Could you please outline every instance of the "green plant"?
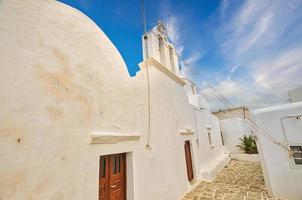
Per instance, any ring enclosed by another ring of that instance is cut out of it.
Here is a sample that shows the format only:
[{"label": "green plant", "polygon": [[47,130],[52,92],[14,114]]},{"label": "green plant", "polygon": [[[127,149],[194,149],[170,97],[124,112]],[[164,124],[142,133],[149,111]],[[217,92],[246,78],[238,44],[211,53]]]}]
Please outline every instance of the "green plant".
[{"label": "green plant", "polygon": [[253,136],[249,135],[250,136],[244,135],[243,138],[239,138],[239,139],[241,142],[241,144],[240,145],[236,145],[236,147],[238,147],[246,153],[251,154],[257,154],[258,152],[255,140],[254,140]]}]

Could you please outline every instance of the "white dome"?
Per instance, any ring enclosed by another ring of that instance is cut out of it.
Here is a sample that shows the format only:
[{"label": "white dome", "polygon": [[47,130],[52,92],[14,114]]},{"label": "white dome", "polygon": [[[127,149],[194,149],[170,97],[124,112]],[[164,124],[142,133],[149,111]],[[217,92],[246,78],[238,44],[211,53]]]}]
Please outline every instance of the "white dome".
[{"label": "white dome", "polygon": [[5,109],[0,112],[9,113],[18,108],[36,114],[46,111],[55,115],[64,111],[58,111],[58,107],[70,107],[75,106],[71,109],[75,112],[79,109],[79,115],[89,117],[94,112],[103,112],[101,107],[117,107],[119,102],[123,102],[121,98],[117,99],[116,94],[121,95],[128,91],[124,88],[131,87],[132,83],[127,71],[126,66],[121,56],[113,44],[94,22],[77,10],[57,1],[45,0],[29,0],[25,1],[15,0],[3,0],[0,5],[0,42],[1,46],[0,53],[0,86],[1,98]]},{"label": "white dome", "polygon": [[96,24],[86,16],[79,11],[75,9],[57,1],[49,1],[29,0],[25,1],[13,0],[3,0],[0,5],[0,16],[1,22],[0,26],[1,30],[0,35],[1,46],[7,48],[1,48],[1,63],[16,65],[16,58],[20,62],[13,68],[26,67],[36,68],[39,66],[45,70],[50,69],[54,71],[60,68],[85,68],[84,71],[95,70],[107,71],[115,76],[123,76],[128,77],[125,64],[119,53],[113,44]]}]

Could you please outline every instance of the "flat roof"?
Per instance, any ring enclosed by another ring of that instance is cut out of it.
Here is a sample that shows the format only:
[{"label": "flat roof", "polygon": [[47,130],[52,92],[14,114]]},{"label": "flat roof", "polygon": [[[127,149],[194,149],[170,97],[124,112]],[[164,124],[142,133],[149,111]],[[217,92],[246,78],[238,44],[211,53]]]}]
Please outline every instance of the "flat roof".
[{"label": "flat roof", "polygon": [[250,110],[245,106],[242,106],[233,108],[225,109],[220,109],[216,111],[211,112],[213,113],[217,113],[221,112],[234,110],[239,109],[243,109]]}]

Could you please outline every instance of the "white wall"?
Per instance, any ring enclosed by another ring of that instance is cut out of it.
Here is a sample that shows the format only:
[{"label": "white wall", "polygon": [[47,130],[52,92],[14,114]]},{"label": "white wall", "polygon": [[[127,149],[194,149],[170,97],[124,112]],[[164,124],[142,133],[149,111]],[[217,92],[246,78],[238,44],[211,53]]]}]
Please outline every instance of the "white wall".
[{"label": "white wall", "polygon": [[[195,84],[187,78],[182,78],[186,83],[184,89],[186,93],[188,98],[188,102],[192,105],[194,113],[196,120],[196,131],[198,143],[197,143],[199,158],[198,163],[200,175],[201,179],[209,181],[215,178],[217,174],[225,165],[230,160],[229,155],[225,153],[225,149],[222,143],[222,140],[220,132],[220,128],[218,118],[211,113],[209,109],[209,105],[202,94],[194,94],[192,90],[192,85],[196,92],[197,90]],[[212,145],[210,145],[208,137],[208,131],[211,135],[212,141]]]},{"label": "white wall", "polygon": [[[124,152],[128,152],[128,199],[145,200],[163,199],[172,200],[179,198],[193,186],[188,182],[185,162],[184,141],[191,140],[194,164],[195,180],[202,177],[200,168],[210,173],[212,178],[226,161],[220,138],[218,120],[207,111],[196,111],[198,131],[196,131],[193,107],[189,104],[184,87],[154,67],[150,65],[151,125],[150,148],[146,148],[147,134],[147,97],[146,74],[143,69],[134,79],[129,77],[122,57],[107,37],[93,22],[80,12],[56,1],[48,0],[43,1],[37,0],[1,0],[0,5],[0,136],[0,199],[98,199],[98,186],[99,156]],[[106,131],[109,127],[118,127],[124,135],[135,133],[141,136],[138,141],[128,141],[111,144],[89,144],[89,133]],[[209,148],[205,130],[206,125],[212,126],[214,148]],[[195,134],[183,136],[178,132],[188,128],[194,130]],[[195,142],[199,136],[199,145]],[[210,163],[211,169],[205,167]]]},{"label": "white wall", "polygon": [[[184,88],[186,92],[187,95],[190,96],[195,95],[197,91],[196,85],[190,80],[187,78],[182,77],[182,80],[185,81],[186,84],[185,84]],[[193,92],[194,89],[194,94]]]},{"label": "white wall", "polygon": [[191,105],[197,108],[201,109],[210,110],[209,104],[208,103],[205,98],[202,94],[198,94],[198,89],[197,89],[195,84],[192,81],[185,77],[182,77],[182,80],[186,83],[184,87],[185,90],[188,97],[188,100]]},{"label": "white wall", "polygon": [[253,130],[253,128],[246,122],[242,119],[238,118],[233,118],[235,119],[228,119],[220,120],[220,126],[226,151],[228,151],[232,154],[241,153],[245,153],[237,147],[235,146],[241,144],[241,142],[238,138],[243,138],[244,135],[251,135]]},{"label": "white wall", "polygon": [[[190,139],[192,146],[192,151],[196,154],[196,143],[195,141],[196,135],[183,136],[179,134],[179,130],[194,129],[194,118],[191,107],[188,103],[183,87],[168,77],[155,67],[149,66],[150,84],[151,106],[151,138],[150,140],[151,150],[145,149],[146,139],[146,127],[143,131],[144,137],[142,138],[140,147],[136,151],[139,164],[136,167],[135,176],[137,191],[136,199],[178,199],[191,185],[187,179],[185,162],[184,141]],[[140,118],[148,113],[146,108],[143,113],[140,113]],[[194,153],[193,160],[196,160],[198,156]],[[146,93],[146,87],[144,87],[142,93]],[[194,169],[198,166],[194,162]],[[145,74],[141,74],[145,80]],[[195,173],[196,179],[199,175]],[[141,100],[146,101],[146,99]]]},{"label": "white wall", "polygon": [[[222,141],[218,119],[213,115],[212,115],[210,111],[202,109],[198,111],[195,108],[195,113],[197,118],[198,138],[199,142],[198,144],[199,160],[199,164],[200,168],[201,178],[205,180],[210,180],[214,179],[217,174],[225,165],[229,160],[229,155],[225,154],[225,150]],[[210,132],[212,140],[212,144],[211,146],[208,137],[208,132]]]},{"label": "white wall", "polygon": [[292,88],[288,91],[288,95],[290,102],[298,102],[302,101],[302,85],[298,86],[297,86],[293,88]]},{"label": "white wall", "polygon": [[[286,150],[278,145],[274,144],[261,134],[258,132],[257,136],[258,140],[257,143],[261,162],[264,173],[265,181],[269,188],[276,197],[293,200],[302,200],[302,192],[301,188],[302,184],[302,168],[294,168],[291,164],[291,160]],[[281,127],[281,118],[286,116],[302,114],[302,102],[298,103],[294,103],[255,110],[253,114],[255,121],[258,125],[283,144],[287,144]],[[286,135],[289,139],[294,137],[294,142],[302,145],[302,137],[301,133],[302,127],[302,123],[301,119],[297,119],[291,124],[285,124]]]}]

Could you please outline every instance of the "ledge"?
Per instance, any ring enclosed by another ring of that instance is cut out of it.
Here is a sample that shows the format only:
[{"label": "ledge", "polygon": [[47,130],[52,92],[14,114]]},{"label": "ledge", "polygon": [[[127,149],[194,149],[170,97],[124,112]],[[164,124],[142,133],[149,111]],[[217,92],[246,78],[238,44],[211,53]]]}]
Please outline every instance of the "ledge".
[{"label": "ledge", "polygon": [[103,133],[99,133],[95,132],[90,134],[90,144],[109,144],[116,143],[124,141],[130,141],[139,140],[140,136],[141,135],[135,135],[125,134],[121,135],[106,133],[108,134]]},{"label": "ledge", "polygon": [[195,132],[189,129],[185,129],[187,130],[181,130],[180,129],[179,134],[184,135],[193,135],[194,133]]},{"label": "ledge", "polygon": [[180,80],[181,78],[184,82],[186,80],[196,87],[197,87],[195,83],[187,77],[183,76],[180,76]]},{"label": "ledge", "polygon": [[182,86],[183,86],[187,83],[184,81],[175,74],[152,57],[147,59],[146,60],[139,64],[140,68],[143,68],[144,64],[142,63],[147,63],[147,65],[151,65],[157,68],[158,69],[163,73]]},{"label": "ledge", "polygon": [[110,127],[101,128],[101,130],[95,131],[91,133],[90,134],[90,144],[109,144],[116,143],[124,141],[130,141],[139,140],[140,136],[139,134],[128,133],[124,133],[121,128],[120,128],[116,126],[108,126]]}]

